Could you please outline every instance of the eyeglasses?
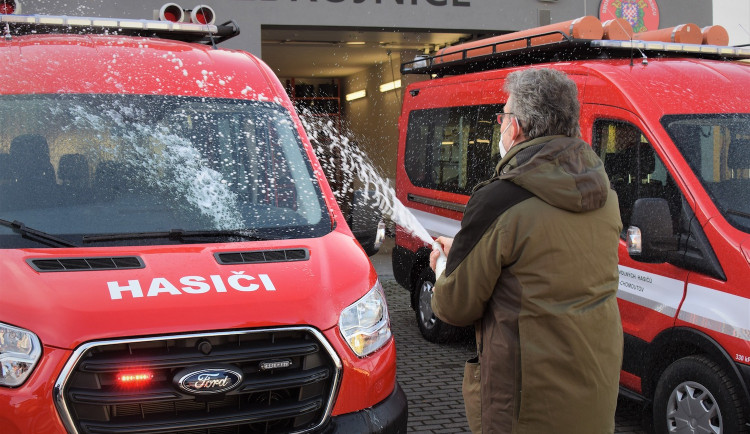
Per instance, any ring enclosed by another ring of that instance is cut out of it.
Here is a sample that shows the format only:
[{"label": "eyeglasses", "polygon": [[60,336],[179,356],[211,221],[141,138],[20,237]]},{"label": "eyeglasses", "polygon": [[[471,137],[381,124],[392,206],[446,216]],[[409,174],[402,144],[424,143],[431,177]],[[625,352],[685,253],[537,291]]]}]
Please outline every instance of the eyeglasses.
[{"label": "eyeglasses", "polygon": [[515,114],[510,112],[504,113],[506,112],[501,112],[496,114],[498,124],[502,124],[503,120],[503,116],[512,115],[516,116],[515,115]]}]

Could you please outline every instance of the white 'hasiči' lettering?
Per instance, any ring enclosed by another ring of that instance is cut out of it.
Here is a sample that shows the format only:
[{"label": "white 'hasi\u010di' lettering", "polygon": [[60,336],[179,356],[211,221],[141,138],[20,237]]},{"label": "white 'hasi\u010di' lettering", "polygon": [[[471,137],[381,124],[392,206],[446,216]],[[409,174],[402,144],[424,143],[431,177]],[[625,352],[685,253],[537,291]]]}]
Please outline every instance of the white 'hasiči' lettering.
[{"label": "white 'hasi\u010di' lettering", "polygon": [[[208,279],[202,276],[186,276],[179,278],[179,287],[175,285],[166,278],[162,277],[155,277],[149,282],[146,297],[154,297],[164,294],[174,295],[191,294],[203,294],[213,290],[219,293],[228,293],[227,287],[240,292],[253,292],[262,288],[266,291],[277,291],[275,286],[267,274],[260,274],[256,276],[246,275],[244,271],[233,271],[231,276],[224,279],[219,275],[210,275]],[[133,299],[144,297],[143,284],[138,280],[128,280],[126,285],[115,281],[107,282],[109,292],[111,300],[118,300],[123,299],[123,295],[129,293]]]}]

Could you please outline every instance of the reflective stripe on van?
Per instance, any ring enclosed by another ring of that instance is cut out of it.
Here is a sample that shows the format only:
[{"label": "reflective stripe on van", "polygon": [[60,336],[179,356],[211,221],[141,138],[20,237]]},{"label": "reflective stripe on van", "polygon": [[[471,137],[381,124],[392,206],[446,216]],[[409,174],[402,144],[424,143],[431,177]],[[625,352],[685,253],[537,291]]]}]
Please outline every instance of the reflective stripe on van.
[{"label": "reflective stripe on van", "polygon": [[692,284],[688,284],[686,297],[678,317],[681,320],[692,324],[747,341],[750,341],[750,299],[723,292],[710,288]]},{"label": "reflective stripe on van", "polygon": [[621,299],[647,308],[671,317],[676,316],[683,293],[684,283],[680,280],[645,272],[637,269],[619,265],[619,284],[617,297]]},{"label": "reflective stripe on van", "polygon": [[617,297],[623,300],[655,311],[670,317],[677,315],[679,320],[720,333],[748,341],[750,341],[750,299],[723,292],[710,288],[692,284],[687,285],[687,294],[678,315],[684,285],[682,281],[624,266],[619,266],[619,285]]},{"label": "reflective stripe on van", "polygon": [[421,225],[427,230],[429,234],[435,237],[440,236],[454,237],[460,228],[460,221],[422,211],[412,208],[408,208],[410,212],[414,215]]}]

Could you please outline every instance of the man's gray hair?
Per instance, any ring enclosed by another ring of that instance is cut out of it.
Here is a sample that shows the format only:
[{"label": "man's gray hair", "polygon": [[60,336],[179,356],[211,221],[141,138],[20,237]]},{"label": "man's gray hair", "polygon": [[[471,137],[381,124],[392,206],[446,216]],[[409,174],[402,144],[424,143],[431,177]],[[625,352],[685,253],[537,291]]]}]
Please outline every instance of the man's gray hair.
[{"label": "man's gray hair", "polygon": [[514,113],[527,137],[531,139],[551,135],[564,135],[570,137],[580,137],[580,128],[579,121],[580,109],[576,84],[564,73],[556,70],[545,68],[531,68],[513,72],[507,76],[504,86],[504,90],[513,97],[512,107],[506,108],[506,112]]}]

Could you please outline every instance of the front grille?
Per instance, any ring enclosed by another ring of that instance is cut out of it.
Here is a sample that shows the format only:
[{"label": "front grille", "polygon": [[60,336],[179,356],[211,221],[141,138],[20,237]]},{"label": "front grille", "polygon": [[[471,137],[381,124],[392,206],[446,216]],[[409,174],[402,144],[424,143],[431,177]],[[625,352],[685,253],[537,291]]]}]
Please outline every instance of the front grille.
[{"label": "front grille", "polygon": [[[121,433],[238,434],[304,432],[321,427],[329,417],[341,371],[340,361],[320,332],[308,327],[282,328],[98,342],[86,344],[76,351],[58,380],[55,390],[56,405],[69,431],[94,434]],[[208,395],[188,392],[177,386],[182,373],[201,370],[205,368],[227,368],[242,373],[242,383],[228,391]],[[124,387],[118,380],[118,374],[147,373],[152,377],[146,382]]]}]

